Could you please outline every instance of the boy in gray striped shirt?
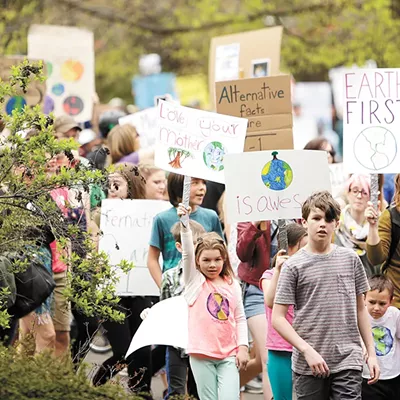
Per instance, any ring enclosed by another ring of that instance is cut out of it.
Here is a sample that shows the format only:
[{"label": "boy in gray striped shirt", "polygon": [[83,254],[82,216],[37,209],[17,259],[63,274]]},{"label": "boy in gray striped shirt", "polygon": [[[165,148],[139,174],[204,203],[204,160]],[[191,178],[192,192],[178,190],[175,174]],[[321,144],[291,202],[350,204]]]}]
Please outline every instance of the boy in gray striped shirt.
[{"label": "boy in gray striped shirt", "polygon": [[[352,250],[332,244],[332,236],[337,226],[340,215],[340,207],[328,191],[314,193],[304,203],[302,209],[303,224],[307,228],[309,240],[306,246],[285,262],[278,284],[272,318],[273,328],[294,347],[292,362],[294,385],[298,400],[346,400],[361,400],[361,391],[363,357],[360,334],[368,353],[368,365],[371,376],[369,383],[373,385],[379,378],[379,368],[374,347],[369,319],[364,300],[364,293],[370,289],[362,263],[359,258]],[[289,305],[295,305],[295,317],[292,325],[285,319]]]}]

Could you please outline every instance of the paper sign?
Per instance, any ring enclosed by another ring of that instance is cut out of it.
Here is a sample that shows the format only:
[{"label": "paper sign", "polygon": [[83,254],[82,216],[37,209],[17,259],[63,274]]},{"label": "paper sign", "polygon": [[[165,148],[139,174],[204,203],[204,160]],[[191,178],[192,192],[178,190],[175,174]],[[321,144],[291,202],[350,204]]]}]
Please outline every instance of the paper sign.
[{"label": "paper sign", "polygon": [[160,101],[158,109],[158,118],[157,139],[155,155],[155,164],[162,169],[180,174],[221,183],[224,183],[224,159],[227,154],[242,152],[246,133],[247,119],[232,117],[181,106],[168,102]]},{"label": "paper sign", "polygon": [[148,314],[139,327],[132,340],[126,356],[127,357],[135,351],[143,347],[153,345],[168,345],[185,349],[187,348],[188,340],[188,306],[184,296],[178,296],[161,301],[156,304],[150,309]]},{"label": "paper sign", "polygon": [[349,177],[349,174],[346,174],[343,165],[343,163],[335,163],[333,164],[329,164],[330,174],[330,178],[332,190],[332,194],[335,198],[341,195],[343,191],[345,183]]},{"label": "paper sign", "polygon": [[239,65],[240,43],[232,43],[234,44],[223,45],[217,46],[216,50],[215,67],[215,81],[221,81],[237,79],[239,78]]},{"label": "paper sign", "polygon": [[[280,72],[280,52],[283,28],[281,26],[251,31],[243,32],[230,35],[215,37],[211,40],[209,62],[209,80],[210,102],[215,110],[215,81],[224,80],[243,78],[252,78],[255,73],[255,65],[261,66],[268,69],[267,75],[278,75]],[[256,73],[262,71],[258,67]],[[236,75],[229,78],[229,74]],[[268,65],[265,64],[268,59]]]},{"label": "paper sign", "polygon": [[399,141],[400,119],[400,69],[364,69],[344,73],[343,81],[344,89],[344,101],[343,118],[344,130],[343,134],[344,144],[344,165],[347,172],[354,173],[397,173],[400,169]]},{"label": "paper sign", "polygon": [[32,25],[29,30],[28,37],[28,56],[45,60],[47,64],[47,93],[54,102],[54,112],[56,116],[65,115],[70,115],[78,122],[84,122],[92,120],[93,106],[93,97],[95,93],[94,60],[94,37],[92,32],[86,29],[63,26],[41,25]]},{"label": "paper sign", "polygon": [[157,127],[157,123],[158,107],[153,107],[142,111],[137,112],[133,114],[122,117],[118,120],[120,125],[129,124],[135,127],[139,135],[140,139],[140,143],[142,148],[146,148],[151,146],[155,144],[156,139]]},{"label": "paper sign", "polygon": [[109,199],[102,201],[101,212],[101,219],[100,228],[103,234],[99,242],[99,250],[104,251],[108,254],[112,265],[116,265],[122,260],[126,260],[133,263],[134,267],[127,275],[120,270],[116,268],[116,272],[120,278],[117,288],[117,294],[121,296],[144,295],[159,295],[159,290],[149,273],[147,266],[147,258],[153,220],[157,214],[170,208],[171,206],[169,202],[157,200],[129,200]]},{"label": "paper sign", "polygon": [[281,76],[255,78],[251,79],[244,79],[233,81],[216,83],[216,108],[218,113],[230,115],[239,117],[248,118],[248,125],[245,151],[255,151],[271,149],[293,149],[291,86],[291,80],[289,75],[279,75]]},{"label": "paper sign", "polygon": [[227,155],[225,162],[226,202],[228,223],[282,219],[301,218],[301,206],[305,199],[315,191],[324,190],[330,190],[330,174],[326,152],[320,151],[290,150],[278,150]]},{"label": "paper sign", "polygon": [[[11,97],[5,99],[4,107],[1,107],[1,111],[5,111],[6,115],[10,115],[14,109],[22,109],[26,105],[30,107],[43,104],[46,93],[46,82],[39,82],[38,80],[34,80],[27,86],[27,93],[23,93],[22,89],[18,91],[18,95]],[[23,62],[25,57],[0,57],[0,79],[5,82],[8,82],[11,75],[11,67],[16,66]],[[34,62],[39,60],[30,59],[30,61]],[[44,67],[44,75],[46,70]]]}]

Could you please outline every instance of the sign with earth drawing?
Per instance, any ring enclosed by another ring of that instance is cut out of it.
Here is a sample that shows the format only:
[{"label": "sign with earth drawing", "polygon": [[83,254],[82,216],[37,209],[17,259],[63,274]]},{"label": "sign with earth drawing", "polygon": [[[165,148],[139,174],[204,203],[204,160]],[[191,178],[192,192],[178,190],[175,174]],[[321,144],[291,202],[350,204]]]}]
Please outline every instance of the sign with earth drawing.
[{"label": "sign with earth drawing", "polygon": [[330,180],[330,173],[326,152],[322,151],[300,150],[272,150],[259,152],[248,152],[240,154],[230,154],[225,157],[225,181],[226,189],[225,196],[227,217],[229,223],[282,219],[301,218],[301,207],[305,199],[315,191],[331,189]]},{"label": "sign with earth drawing", "polygon": [[349,173],[397,173],[400,169],[399,139],[400,125],[400,69],[361,69],[359,70],[349,70],[343,74],[343,91],[344,95],[343,122],[344,155],[343,159],[345,171]]},{"label": "sign with earth drawing", "polygon": [[243,152],[247,126],[247,119],[217,114],[182,106],[161,100],[158,106],[155,159],[155,164],[165,170],[176,173],[217,182],[224,183],[224,162],[226,155]]},{"label": "sign with earth drawing", "polygon": [[88,30],[74,27],[45,25],[32,25],[29,30],[28,37],[28,56],[45,60],[47,68],[47,100],[53,103],[48,106],[47,112],[54,110],[56,117],[62,115],[70,115],[78,122],[91,121],[93,112],[93,97],[95,93],[94,61],[94,33]]}]

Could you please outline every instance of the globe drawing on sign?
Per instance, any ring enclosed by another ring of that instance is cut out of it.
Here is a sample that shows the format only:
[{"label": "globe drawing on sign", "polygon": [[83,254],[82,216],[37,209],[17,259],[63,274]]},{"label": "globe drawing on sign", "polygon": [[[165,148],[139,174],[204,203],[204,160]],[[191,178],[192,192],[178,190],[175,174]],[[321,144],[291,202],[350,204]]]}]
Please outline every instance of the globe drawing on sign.
[{"label": "globe drawing on sign", "polygon": [[61,74],[62,78],[66,81],[73,82],[78,81],[82,76],[84,71],[84,67],[83,64],[78,61],[70,59],[64,62],[61,67]]},{"label": "globe drawing on sign", "polygon": [[209,294],[207,301],[207,308],[210,314],[215,318],[221,321],[227,320],[230,314],[229,307],[229,303],[228,299],[221,295],[220,293],[215,292]]},{"label": "globe drawing on sign", "polygon": [[397,153],[397,143],[395,137],[392,132],[385,128],[380,126],[375,127],[370,127],[365,129],[359,134],[354,142],[354,146],[353,148],[354,154],[358,162],[364,167],[370,170],[377,171],[385,168],[391,165],[395,158]]},{"label": "globe drawing on sign", "polygon": [[374,326],[372,329],[376,353],[377,356],[384,356],[388,354],[391,350],[393,346],[393,342],[394,340],[390,330],[383,326]]},{"label": "globe drawing on sign", "polygon": [[263,168],[261,174],[262,180],[265,186],[270,189],[276,191],[284,190],[289,187],[293,180],[293,172],[289,164],[284,161],[277,158],[278,152],[275,151],[272,153],[273,159],[266,164]]},{"label": "globe drawing on sign", "polygon": [[12,114],[13,110],[17,110],[20,111],[24,108],[27,103],[24,97],[20,96],[13,96],[7,101],[5,109],[7,114],[10,115]]},{"label": "globe drawing on sign", "polygon": [[220,171],[224,169],[223,160],[226,153],[224,146],[218,141],[214,141],[207,144],[203,152],[203,159],[207,167],[215,171]]},{"label": "globe drawing on sign", "polygon": [[77,96],[68,96],[63,102],[63,108],[66,113],[71,116],[75,116],[82,112],[84,108],[84,104],[81,98]]},{"label": "globe drawing on sign", "polygon": [[64,85],[62,83],[58,83],[53,85],[51,90],[54,95],[59,96],[63,94],[65,90]]}]

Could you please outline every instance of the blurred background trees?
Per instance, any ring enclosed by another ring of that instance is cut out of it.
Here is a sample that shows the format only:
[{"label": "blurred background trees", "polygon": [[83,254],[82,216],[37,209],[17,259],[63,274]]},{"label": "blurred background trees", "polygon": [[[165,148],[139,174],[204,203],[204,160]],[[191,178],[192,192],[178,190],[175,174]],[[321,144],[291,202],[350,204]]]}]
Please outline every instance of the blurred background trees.
[{"label": "blurred background trees", "polygon": [[214,36],[277,25],[285,27],[282,48],[282,71],[292,73],[296,79],[301,81],[328,80],[328,69],[341,65],[362,64],[369,59],[376,60],[378,67],[392,67],[398,65],[400,56],[397,51],[400,41],[398,33],[400,26],[400,2],[395,0],[203,0],[85,0],[0,0],[0,54],[26,54],[26,39],[29,26],[34,23],[79,26],[93,30],[95,34],[96,72],[96,88],[102,102],[116,96],[131,101],[130,80],[138,70],[138,59],[141,54],[160,53],[164,71],[173,71],[178,75],[201,74],[207,80],[209,47],[210,39]]}]

